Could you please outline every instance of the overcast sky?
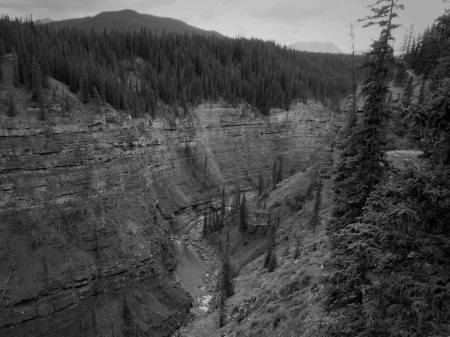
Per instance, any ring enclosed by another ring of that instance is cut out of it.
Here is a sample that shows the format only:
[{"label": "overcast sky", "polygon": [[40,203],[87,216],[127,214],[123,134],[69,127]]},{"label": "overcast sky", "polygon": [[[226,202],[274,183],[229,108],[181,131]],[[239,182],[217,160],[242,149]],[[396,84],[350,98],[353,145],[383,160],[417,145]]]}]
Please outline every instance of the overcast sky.
[{"label": "overcast sky", "polygon": [[[199,28],[217,31],[229,37],[243,36],[261,38],[265,40],[273,40],[281,44],[289,44],[299,41],[333,41],[343,52],[348,52],[350,48],[349,36],[351,22],[355,25],[356,49],[367,49],[372,39],[377,37],[379,29],[363,29],[357,20],[369,14],[367,6],[376,0],[126,0],[0,0],[0,13],[14,17],[32,14],[34,18],[58,20],[95,15],[103,11],[112,11],[124,9],[132,9],[142,13],[179,19]],[[417,32],[421,32],[450,6],[441,0],[403,0],[406,9],[398,14],[402,17],[397,21],[407,28],[414,24]],[[401,42],[406,30],[401,28],[396,33],[398,37],[397,44]]]}]

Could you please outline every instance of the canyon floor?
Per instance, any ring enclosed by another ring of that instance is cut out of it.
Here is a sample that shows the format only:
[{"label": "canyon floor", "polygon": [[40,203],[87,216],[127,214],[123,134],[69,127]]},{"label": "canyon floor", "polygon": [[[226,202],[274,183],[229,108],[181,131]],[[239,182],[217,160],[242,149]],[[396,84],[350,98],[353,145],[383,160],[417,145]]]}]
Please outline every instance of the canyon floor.
[{"label": "canyon floor", "polygon": [[[187,242],[201,243],[203,248],[194,249],[202,255],[206,243],[215,246],[224,242],[229,230],[231,246],[231,261],[238,273],[235,279],[235,294],[226,300],[227,324],[220,329],[218,325],[218,312],[213,302],[207,313],[197,310],[191,323],[177,332],[174,336],[192,337],[235,336],[316,336],[320,329],[322,317],[321,302],[324,297],[320,280],[323,270],[323,261],[327,258],[328,248],[324,225],[330,211],[331,200],[329,179],[325,179],[322,190],[322,205],[320,213],[320,225],[314,229],[309,225],[317,191],[313,191],[301,208],[292,206],[297,194],[305,194],[316,173],[314,167],[286,179],[261,197],[255,197],[249,200],[249,212],[255,211],[265,202],[268,211],[275,217],[281,217],[276,233],[278,268],[270,274],[263,266],[264,253],[267,246],[268,231],[260,228],[253,234],[243,234],[239,232],[237,222],[233,223],[230,219],[220,233],[213,234],[205,240],[199,238],[200,225],[196,226],[188,235]],[[300,256],[294,259],[296,241],[300,239]],[[180,260],[183,267],[189,258],[185,257]],[[214,267],[217,275],[219,265],[214,261]],[[194,261],[190,270],[198,270]],[[210,274],[210,271],[202,270],[203,276]],[[214,288],[212,295],[217,295]]]}]

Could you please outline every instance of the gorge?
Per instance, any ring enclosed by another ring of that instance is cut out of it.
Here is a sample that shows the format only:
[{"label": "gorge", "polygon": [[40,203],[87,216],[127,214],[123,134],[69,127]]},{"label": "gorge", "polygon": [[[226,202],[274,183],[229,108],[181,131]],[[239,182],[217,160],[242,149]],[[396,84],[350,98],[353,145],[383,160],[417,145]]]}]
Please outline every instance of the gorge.
[{"label": "gorge", "polygon": [[170,235],[170,226],[187,223],[219,199],[222,185],[230,194],[237,179],[245,189],[255,189],[260,169],[268,180],[274,160],[281,155],[285,177],[306,169],[319,160],[323,146],[331,142],[336,126],[336,114],[319,103],[308,100],[308,104],[295,102],[289,111],[274,109],[269,116],[262,116],[248,105],[241,104],[235,107],[222,102],[203,103],[183,117],[147,118],[133,119],[109,106],[101,106],[93,113],[86,113],[87,107],[77,103],[77,113],[68,116],[58,111],[42,123],[31,112],[12,119],[0,115],[0,266],[1,284],[7,284],[0,308],[0,332],[2,336],[76,336],[96,334],[99,330],[103,336],[118,336],[120,332],[137,326],[151,336],[166,336],[187,321],[192,298],[172,276],[177,261]]}]

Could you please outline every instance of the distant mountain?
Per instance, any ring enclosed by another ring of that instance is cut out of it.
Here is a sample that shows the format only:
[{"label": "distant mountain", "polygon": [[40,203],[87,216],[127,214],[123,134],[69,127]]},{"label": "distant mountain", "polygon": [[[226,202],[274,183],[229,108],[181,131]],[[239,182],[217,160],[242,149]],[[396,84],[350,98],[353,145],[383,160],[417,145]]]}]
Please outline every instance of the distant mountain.
[{"label": "distant mountain", "polygon": [[174,19],[155,16],[147,14],[141,14],[135,11],[127,9],[113,12],[103,12],[93,17],[89,17],[51,22],[51,25],[59,28],[64,27],[76,27],[88,30],[92,28],[103,31],[105,29],[110,32],[112,29],[121,30],[134,30],[139,31],[140,29],[145,27],[151,31],[155,31],[159,34],[164,30],[170,32],[185,33],[183,32],[206,34],[212,34],[218,36],[224,36],[214,31],[207,31],[189,25],[182,21]]},{"label": "distant mountain", "polygon": [[369,49],[359,49],[361,50],[356,50],[355,53],[357,55],[363,55],[363,54],[368,52],[371,50]]},{"label": "distant mountain", "polygon": [[42,24],[50,23],[54,21],[48,18],[44,18],[46,19],[38,19],[37,21],[41,23]]},{"label": "distant mountain", "polygon": [[297,41],[289,46],[297,50],[304,51],[316,52],[333,53],[343,53],[343,51],[338,48],[334,43],[329,41],[323,42],[317,42],[319,41],[311,42],[307,42]]}]

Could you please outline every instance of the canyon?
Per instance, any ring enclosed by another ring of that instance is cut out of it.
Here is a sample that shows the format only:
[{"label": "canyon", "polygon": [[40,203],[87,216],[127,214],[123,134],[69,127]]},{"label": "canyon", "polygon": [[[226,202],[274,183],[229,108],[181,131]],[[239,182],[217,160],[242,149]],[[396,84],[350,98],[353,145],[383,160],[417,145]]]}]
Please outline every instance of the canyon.
[{"label": "canyon", "polygon": [[283,178],[304,170],[321,160],[323,149],[332,142],[341,117],[319,103],[308,101],[307,105],[297,101],[289,111],[273,110],[269,116],[263,116],[249,105],[241,104],[235,107],[223,102],[203,103],[183,117],[171,115],[164,118],[133,118],[108,106],[97,107],[94,113],[79,103],[74,113],[53,112],[43,123],[30,113],[24,112],[13,118],[0,115],[0,287],[5,290],[0,295],[0,335],[5,336],[116,336],[125,331],[140,331],[152,336],[167,336],[188,321],[192,299],[183,285],[173,277],[177,257],[170,236],[173,228],[178,228],[219,202],[221,188],[225,185],[227,193],[232,193],[235,181],[239,181],[244,190],[256,189],[260,170],[269,182],[273,164],[280,156],[283,161]]}]

